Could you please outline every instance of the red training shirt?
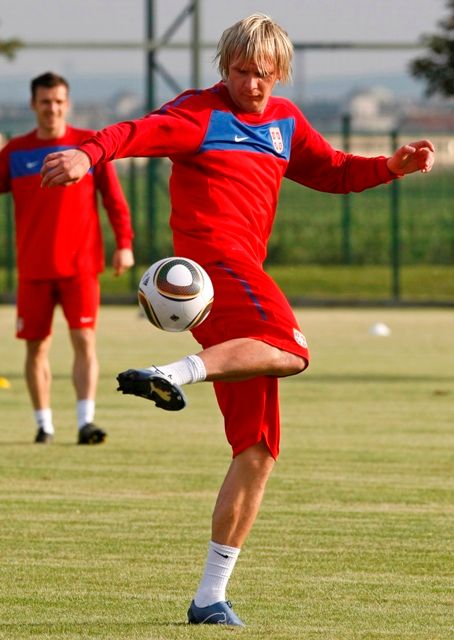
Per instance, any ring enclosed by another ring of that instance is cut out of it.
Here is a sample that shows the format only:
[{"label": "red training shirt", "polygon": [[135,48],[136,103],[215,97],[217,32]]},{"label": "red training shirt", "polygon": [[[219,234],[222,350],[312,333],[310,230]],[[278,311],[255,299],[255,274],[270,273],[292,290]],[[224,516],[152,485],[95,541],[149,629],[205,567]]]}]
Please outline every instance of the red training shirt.
[{"label": "red training shirt", "polygon": [[15,208],[16,244],[18,273],[20,278],[30,280],[67,277],[82,273],[100,273],[104,267],[104,253],[97,202],[97,190],[101,193],[103,202],[115,235],[117,248],[131,248],[133,235],[128,207],[113,165],[109,163],[104,163],[91,170],[80,182],[70,187],[41,188],[40,171],[44,157],[49,153],[78,146],[95,132],[67,126],[64,136],[56,139],[39,139],[35,130],[25,135],[13,138],[0,150],[0,192],[12,192]]},{"label": "red training shirt", "polygon": [[358,191],[390,181],[396,176],[388,170],[385,157],[365,158],[336,150],[311,126],[298,108],[285,98],[271,96],[263,113],[242,112],[232,100],[224,83],[220,83],[201,91],[187,91],[142,119],[117,124],[101,131],[80,147],[91,159],[92,165],[116,158],[135,156],[168,156],[173,164],[170,181],[171,217],[175,252],[203,263],[225,259],[246,258],[263,264],[274,219],[282,178],[286,177],[313,189],[335,193]]}]

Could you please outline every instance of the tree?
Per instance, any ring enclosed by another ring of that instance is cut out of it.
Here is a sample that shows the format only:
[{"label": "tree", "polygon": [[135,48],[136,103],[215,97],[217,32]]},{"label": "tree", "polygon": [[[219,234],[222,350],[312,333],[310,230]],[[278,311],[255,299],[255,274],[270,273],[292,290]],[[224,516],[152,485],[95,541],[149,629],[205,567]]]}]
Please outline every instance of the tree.
[{"label": "tree", "polygon": [[10,60],[14,58],[16,51],[19,47],[23,46],[20,40],[16,39],[6,40],[0,40],[0,56],[5,56],[10,59]]},{"label": "tree", "polygon": [[410,63],[410,72],[416,77],[425,79],[427,84],[425,94],[429,96],[436,94],[440,94],[447,97],[454,96],[454,0],[447,0],[447,7],[450,13],[446,18],[438,22],[441,32],[436,34],[423,36],[423,44],[429,49],[428,56],[417,58]]}]

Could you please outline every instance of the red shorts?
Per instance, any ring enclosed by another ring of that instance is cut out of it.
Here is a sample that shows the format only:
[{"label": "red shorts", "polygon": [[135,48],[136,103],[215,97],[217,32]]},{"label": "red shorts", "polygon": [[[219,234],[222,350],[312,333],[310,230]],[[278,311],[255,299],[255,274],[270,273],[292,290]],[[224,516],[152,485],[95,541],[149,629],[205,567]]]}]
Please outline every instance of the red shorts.
[{"label": "red shorts", "polygon": [[17,315],[16,336],[21,339],[32,340],[41,340],[51,334],[53,316],[56,305],[60,304],[70,329],[95,328],[100,296],[99,282],[96,274],[82,274],[77,276],[59,279],[28,281],[19,280],[17,296]]},{"label": "red shorts", "polygon": [[[203,265],[211,277],[215,291],[213,308],[207,319],[192,331],[195,338],[204,348],[235,338],[247,337],[260,340],[281,349],[302,356],[309,363],[309,353],[306,342],[287,299],[275,283],[259,266],[249,263],[232,262]],[[218,403],[224,417],[226,435],[235,456],[249,447],[263,440],[275,459],[279,455],[280,425],[278,390],[278,377],[266,376],[239,382],[215,382],[214,386]]]}]

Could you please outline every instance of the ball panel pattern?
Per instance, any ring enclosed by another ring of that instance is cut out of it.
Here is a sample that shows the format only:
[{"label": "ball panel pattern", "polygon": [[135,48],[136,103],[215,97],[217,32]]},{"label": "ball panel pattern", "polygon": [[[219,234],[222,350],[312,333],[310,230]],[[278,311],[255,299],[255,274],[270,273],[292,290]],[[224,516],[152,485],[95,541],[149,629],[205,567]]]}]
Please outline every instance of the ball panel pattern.
[{"label": "ball panel pattern", "polygon": [[[190,299],[196,297],[200,292],[203,287],[203,276],[195,265],[186,260],[180,258],[176,258],[166,262],[160,267],[156,271],[154,278],[155,285],[157,289],[163,296],[175,299]],[[191,281],[189,284],[173,283],[169,277],[172,271],[179,268],[187,271]]]},{"label": "ball panel pattern", "polygon": [[183,257],[169,257],[158,261],[151,265],[142,276],[138,289],[138,301],[150,323],[159,329],[171,332],[179,332],[189,330],[200,324],[208,315],[212,307],[214,296],[213,286],[210,277],[204,269],[194,261]]}]

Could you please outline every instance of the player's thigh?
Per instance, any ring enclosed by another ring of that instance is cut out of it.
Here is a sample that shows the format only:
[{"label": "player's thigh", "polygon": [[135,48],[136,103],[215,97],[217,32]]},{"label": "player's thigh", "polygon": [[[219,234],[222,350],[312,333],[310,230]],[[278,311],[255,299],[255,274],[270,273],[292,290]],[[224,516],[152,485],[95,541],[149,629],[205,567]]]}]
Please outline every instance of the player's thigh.
[{"label": "player's thigh", "polygon": [[58,293],[55,288],[55,283],[51,280],[24,281],[19,279],[17,291],[16,314],[16,336],[19,338],[32,341],[38,340],[43,340],[51,334],[52,323],[55,306],[58,302]]},{"label": "player's thigh", "polygon": [[71,329],[95,328],[99,308],[100,294],[99,280],[96,274],[81,274],[71,278],[60,279],[59,284],[59,293],[61,306],[69,327]]}]

